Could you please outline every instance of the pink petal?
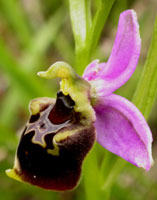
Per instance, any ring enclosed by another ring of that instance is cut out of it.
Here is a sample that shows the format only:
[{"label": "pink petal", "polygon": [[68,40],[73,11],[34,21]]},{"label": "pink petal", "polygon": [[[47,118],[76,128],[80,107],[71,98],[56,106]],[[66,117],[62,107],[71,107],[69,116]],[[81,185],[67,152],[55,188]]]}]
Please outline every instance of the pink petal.
[{"label": "pink petal", "polygon": [[84,72],[83,77],[84,78],[88,81],[93,80],[97,78],[99,78],[98,67],[99,69],[99,60],[97,59],[93,61],[86,67],[86,68]]},{"label": "pink petal", "polygon": [[150,130],[145,119],[138,109],[130,102],[126,99],[117,95],[113,94],[99,100],[99,102],[95,106],[96,115],[97,121],[96,119],[95,125],[97,133],[97,141],[105,148],[113,153],[118,155],[124,159],[135,165],[139,167],[143,167],[144,169],[149,170],[153,162],[151,149],[152,145],[152,135]]},{"label": "pink petal", "polygon": [[122,85],[130,78],[134,71],[136,67],[139,57],[140,53],[141,41],[139,33],[139,26],[137,20],[136,13],[132,10],[128,10],[121,13],[118,26],[118,30],[116,36],[116,37],[111,54],[107,63],[100,63],[99,65],[98,60],[97,60],[88,65],[87,69],[85,71],[83,76],[86,80],[91,81],[92,84],[95,88],[97,92],[100,96],[105,94],[106,95],[110,94]]}]

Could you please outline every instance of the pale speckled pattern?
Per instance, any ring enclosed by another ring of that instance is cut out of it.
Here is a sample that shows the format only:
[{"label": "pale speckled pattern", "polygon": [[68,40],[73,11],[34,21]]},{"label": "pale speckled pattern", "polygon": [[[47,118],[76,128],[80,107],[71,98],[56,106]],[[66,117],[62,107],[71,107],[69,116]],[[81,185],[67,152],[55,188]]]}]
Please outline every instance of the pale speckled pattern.
[{"label": "pale speckled pattern", "polygon": [[95,93],[97,100],[94,106],[96,114],[96,119],[95,126],[97,133],[97,141],[105,148],[113,153],[118,155],[133,164],[139,167],[143,167],[144,169],[149,170],[153,162],[152,153],[151,151],[152,147],[152,135],[148,125],[145,119],[139,110],[130,102],[127,99],[111,93],[124,84],[132,75],[136,67],[139,58],[140,52],[141,41],[139,33],[139,28],[136,16],[136,13],[132,10],[128,10],[123,12],[120,16],[116,38],[113,47],[112,51],[107,63],[100,63],[99,65],[99,60],[95,60],[88,65],[83,75],[84,78],[91,83],[92,88]]}]

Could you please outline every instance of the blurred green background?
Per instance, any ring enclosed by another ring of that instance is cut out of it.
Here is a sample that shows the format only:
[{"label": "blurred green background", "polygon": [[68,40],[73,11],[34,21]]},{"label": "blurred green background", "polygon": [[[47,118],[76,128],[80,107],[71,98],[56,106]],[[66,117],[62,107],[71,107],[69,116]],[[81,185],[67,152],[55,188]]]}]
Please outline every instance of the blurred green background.
[{"label": "blurred green background", "polygon": [[[58,80],[49,81],[41,79],[35,75],[38,71],[47,69],[53,63],[61,60],[67,62],[75,68],[75,62],[74,42],[69,14],[69,8],[68,1],[64,0],[0,0],[0,199],[11,200],[72,200],[96,199],[96,194],[90,197],[89,193],[97,184],[97,172],[95,169],[95,164],[88,165],[93,162],[85,162],[82,177],[79,186],[74,191],[61,193],[49,191],[45,191],[29,185],[20,183],[8,178],[5,173],[5,170],[12,167],[15,153],[19,138],[22,130],[29,117],[28,106],[29,101],[33,98],[41,96],[46,96],[55,97],[58,86]],[[115,36],[119,14],[124,10],[132,8],[137,12],[142,42],[142,49],[138,67],[132,77],[117,93],[129,99],[133,98],[132,97],[142,72],[148,49],[151,40],[157,7],[157,0],[116,0],[114,4],[100,39],[99,44],[93,55],[93,59],[98,58],[102,61],[106,61],[110,53]],[[117,200],[145,200],[149,199],[153,200],[157,200],[157,166],[156,162],[148,173],[129,164],[124,167],[117,179],[115,178],[113,186],[110,191],[110,199]],[[150,126],[154,137],[153,150],[153,155],[155,162],[157,159],[157,102],[155,102],[149,121]],[[101,171],[101,161],[105,155],[111,164],[117,157],[112,155],[112,159],[107,157],[108,152],[99,145],[95,143],[94,152],[97,157],[93,159],[97,166]],[[94,0],[92,3],[92,11],[95,12],[99,0]],[[104,173],[106,177],[112,170]],[[86,158],[89,161],[92,153]]]}]

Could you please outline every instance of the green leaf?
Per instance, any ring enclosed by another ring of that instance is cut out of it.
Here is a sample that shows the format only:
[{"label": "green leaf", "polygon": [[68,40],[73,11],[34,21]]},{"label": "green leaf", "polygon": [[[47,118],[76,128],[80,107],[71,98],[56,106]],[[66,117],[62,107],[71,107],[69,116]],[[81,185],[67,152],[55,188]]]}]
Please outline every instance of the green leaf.
[{"label": "green leaf", "polygon": [[86,25],[87,35],[92,25],[92,21],[91,10],[91,0],[85,0],[85,4],[86,14]]},{"label": "green leaf", "polygon": [[69,0],[70,10],[70,15],[72,24],[72,28],[74,36],[76,48],[76,51],[81,48],[81,49],[84,48],[85,44],[87,31],[86,24],[86,13],[85,0]]},{"label": "green leaf", "polygon": [[46,95],[51,96],[51,94],[48,90],[48,89],[43,86],[37,79],[35,74],[32,75],[25,71],[16,61],[10,54],[6,47],[5,46],[4,42],[0,39],[0,67],[8,76],[13,83],[14,85],[15,83],[16,87],[21,89],[29,98],[33,98]]},{"label": "green leaf", "polygon": [[69,62],[73,67],[74,59],[74,53],[72,45],[70,44],[65,35],[63,32],[61,32],[57,35],[57,39],[56,37],[54,45],[64,61],[67,62]]},{"label": "green leaf", "polygon": [[[61,26],[65,21],[66,17],[63,21],[62,17],[64,9],[62,6],[61,8],[57,10],[55,14],[50,18],[48,22],[44,24],[41,28],[36,34],[32,36],[32,38],[27,45],[27,47],[22,56],[21,61],[21,65],[27,73],[27,71],[33,74],[34,73],[34,78],[36,75],[34,72],[37,68],[39,64],[40,67],[40,62],[44,55],[47,49],[55,39],[58,32],[61,27]],[[19,102],[21,103],[22,101],[22,105],[27,106],[28,102],[31,97],[29,96],[27,100],[23,95],[19,96],[21,95],[15,86],[11,88],[2,103],[2,108],[1,112],[0,121],[3,124],[7,124],[11,127],[14,122],[15,122],[18,110]],[[25,87],[21,90],[25,91]],[[46,94],[46,91],[43,92]],[[11,103],[10,99],[12,99]]]},{"label": "green leaf", "polygon": [[22,5],[21,7],[19,1],[11,0],[7,1],[5,0],[1,0],[1,4],[4,11],[5,12],[5,16],[10,24],[13,28],[17,35],[20,41],[23,46],[27,45],[27,44],[29,41],[31,36],[31,32],[30,27],[28,24],[27,20],[24,14],[24,9],[22,9]]},{"label": "green leaf", "polygon": [[96,149],[97,144],[96,143],[90,153],[88,154],[83,166],[83,180],[86,196],[86,200],[93,200],[102,199],[99,197],[102,197],[101,189],[100,184],[100,175],[98,163],[97,148]]},{"label": "green leaf", "polygon": [[[17,145],[18,141],[17,137],[15,133],[11,128],[10,130],[6,124],[6,126],[0,123],[0,133],[1,131],[0,138],[0,147],[4,146],[5,148],[5,146],[10,149],[13,148],[11,149],[15,149],[16,145]],[[10,148],[9,145],[10,145],[11,145]]]},{"label": "green leaf", "polygon": [[106,23],[107,18],[110,12],[112,7],[115,0],[100,0],[98,8],[94,17],[93,24],[91,30],[89,32],[88,36],[87,43],[89,54],[88,56],[90,57],[92,53],[95,49],[97,45],[101,33],[105,23]]},{"label": "green leaf", "polygon": [[13,89],[15,90],[9,90],[7,94],[5,95],[4,99],[1,103],[1,111],[0,120],[0,124],[2,124],[9,127],[13,127],[14,123],[13,125],[14,122],[17,118],[16,112],[19,111],[19,105],[18,100],[19,102],[19,97],[17,93],[17,90]]},{"label": "green leaf", "polygon": [[55,14],[51,16],[51,17],[41,28],[32,38],[28,44],[26,49],[24,53],[23,54],[21,61],[26,69],[27,70],[33,72],[37,69],[37,65],[39,65],[41,60],[45,53],[48,48],[56,38],[57,33],[58,33],[66,19],[66,16],[63,18],[64,7],[62,7],[58,9]]}]

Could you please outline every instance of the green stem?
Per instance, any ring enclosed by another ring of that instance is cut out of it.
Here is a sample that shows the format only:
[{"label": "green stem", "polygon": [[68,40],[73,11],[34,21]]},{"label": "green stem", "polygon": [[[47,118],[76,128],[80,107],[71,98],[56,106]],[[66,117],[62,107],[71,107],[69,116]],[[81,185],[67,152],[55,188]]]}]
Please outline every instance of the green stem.
[{"label": "green stem", "polygon": [[92,25],[88,31],[87,32],[86,44],[85,47],[87,47],[82,49],[82,50],[79,49],[78,53],[77,51],[76,63],[79,73],[82,74],[84,70],[85,67],[89,64],[92,54],[95,50],[100,37],[102,31],[105,23],[110,12],[113,4],[115,0],[100,0],[99,5],[93,20]]},{"label": "green stem", "polygon": [[101,193],[100,186],[100,176],[98,162],[97,156],[97,152],[96,143],[94,147],[88,155],[84,163],[83,168],[83,172],[84,176],[83,177],[84,185],[86,196],[86,200],[94,200],[101,199],[100,197]]},{"label": "green stem", "polygon": [[105,23],[106,23],[107,18],[110,12],[115,0],[100,0],[98,8],[94,17],[92,28],[90,30],[88,35],[87,46],[89,54],[88,57],[90,58],[97,45],[101,33]]},{"label": "green stem", "polygon": [[92,25],[92,21],[91,10],[91,0],[85,0],[85,4],[86,14],[86,25],[87,35],[88,33],[88,32],[90,29]]},{"label": "green stem", "polygon": [[[91,25],[87,25],[89,24],[91,20],[89,18],[91,17],[89,13],[89,8],[87,8],[87,6],[89,7],[90,6],[89,2],[88,2],[84,0],[69,0],[70,10],[70,15],[71,19],[72,27],[75,43],[75,47],[76,65],[76,70],[80,75],[82,71],[82,68],[84,68],[87,62],[86,61],[86,53],[87,55],[86,48],[86,42],[87,34],[88,30],[86,29]],[[87,15],[86,11],[87,13],[88,11],[88,17]]]},{"label": "green stem", "polygon": [[86,28],[86,14],[85,1],[83,0],[69,0],[70,10],[70,14],[72,25],[73,32],[75,41],[76,48],[76,52],[79,48],[84,48],[85,44],[87,31]]},{"label": "green stem", "polygon": [[104,191],[107,191],[112,185],[115,181],[117,177],[126,164],[126,161],[120,158],[117,158],[117,160],[113,167],[112,168],[112,169],[109,174],[109,175],[105,181],[105,182],[102,188]]},{"label": "green stem", "polygon": [[101,184],[105,183],[104,182],[104,180],[106,180],[109,175],[111,171],[111,166],[114,165],[117,160],[117,156],[113,154],[107,150],[105,150],[104,157],[104,158],[101,164],[100,171],[101,177],[100,175],[101,180]]}]

